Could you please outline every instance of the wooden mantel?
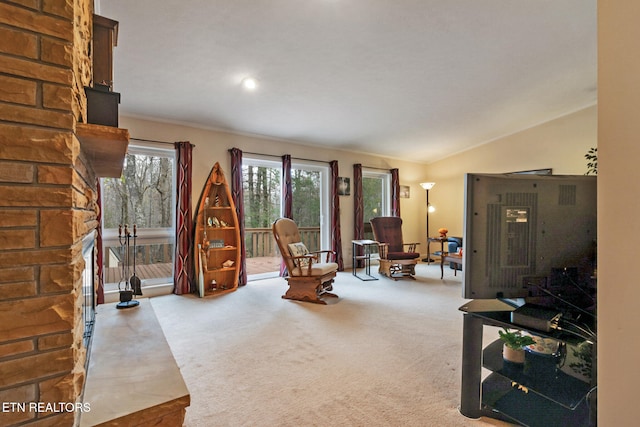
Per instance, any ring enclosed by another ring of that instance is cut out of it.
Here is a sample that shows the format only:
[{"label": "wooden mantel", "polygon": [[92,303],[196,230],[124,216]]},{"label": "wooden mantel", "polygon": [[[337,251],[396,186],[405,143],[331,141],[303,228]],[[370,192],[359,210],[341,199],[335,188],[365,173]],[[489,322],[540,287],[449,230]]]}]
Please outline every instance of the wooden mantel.
[{"label": "wooden mantel", "polygon": [[77,123],[76,128],[76,135],[80,142],[81,146],[98,177],[105,177],[120,178],[123,170],[124,159],[127,152],[129,140],[129,134],[128,130],[115,127],[92,124]]}]

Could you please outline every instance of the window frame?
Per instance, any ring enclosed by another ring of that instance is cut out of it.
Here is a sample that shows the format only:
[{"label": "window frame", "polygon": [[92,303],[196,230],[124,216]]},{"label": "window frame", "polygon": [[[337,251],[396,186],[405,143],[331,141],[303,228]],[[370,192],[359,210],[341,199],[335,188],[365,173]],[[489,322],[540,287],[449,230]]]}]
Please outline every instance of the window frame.
[{"label": "window frame", "polygon": [[[176,224],[176,214],[175,210],[177,193],[177,184],[176,175],[177,171],[176,158],[176,152],[174,148],[167,148],[167,144],[162,144],[150,142],[134,141],[129,143],[127,154],[152,156],[159,157],[166,157],[172,159],[172,189],[171,206],[173,206],[171,223],[171,227],[159,227],[149,228],[137,227],[137,231],[136,244],[139,246],[161,244],[170,244],[175,248],[176,240],[175,230]],[[103,253],[106,254],[109,247],[116,247],[120,245],[119,240],[119,230],[116,228],[104,228],[104,218],[100,225],[102,236],[102,245]],[[145,286],[166,284],[173,284],[173,277],[163,278],[146,279]],[[175,251],[173,251],[171,259],[172,267],[172,272],[175,267]],[[100,179],[101,192],[104,193],[103,181],[105,178]],[[100,211],[105,212],[103,204]],[[102,198],[102,205],[104,202],[104,198]]]},{"label": "window frame", "polygon": [[[391,172],[372,169],[366,168],[362,168],[362,176],[363,182],[365,178],[374,179],[378,179],[382,180],[381,197],[381,211],[378,216],[391,216]],[[364,219],[366,223],[366,218],[364,218]],[[365,196],[363,192],[363,197]]]},{"label": "window frame", "polygon": [[[301,169],[320,172],[320,248],[330,248],[330,223],[326,222],[331,219],[330,212],[330,169],[328,164],[322,164],[318,162],[308,161],[292,158],[291,165],[291,169]],[[263,155],[245,155],[243,158],[243,166],[259,166],[277,169],[282,173],[282,161],[274,160]],[[284,210],[284,200],[280,196],[280,216],[283,216]]]}]

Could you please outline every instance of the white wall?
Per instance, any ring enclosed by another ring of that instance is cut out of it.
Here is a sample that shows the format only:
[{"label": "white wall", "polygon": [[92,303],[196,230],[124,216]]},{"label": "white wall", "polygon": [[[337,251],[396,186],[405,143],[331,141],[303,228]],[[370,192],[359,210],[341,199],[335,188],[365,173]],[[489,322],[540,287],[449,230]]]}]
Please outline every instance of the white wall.
[{"label": "white wall", "polygon": [[[161,123],[130,117],[120,117],[120,127],[128,129],[132,138],[169,142],[180,141],[188,141],[195,145],[193,153],[193,203],[195,207],[205,182],[214,163],[218,161],[230,180],[230,156],[227,150],[236,147],[246,152],[280,156],[288,154],[295,158],[312,159],[324,162],[339,160],[339,175],[353,179],[353,163],[360,163],[365,167],[384,169],[399,168],[400,184],[410,186],[410,198],[401,198],[401,215],[403,219],[403,232],[405,241],[421,241],[421,251],[426,252],[425,192],[418,184],[425,180],[426,168],[424,164],[407,162],[364,154],[345,151],[324,149],[292,142],[197,128],[172,124]],[[343,254],[345,267],[351,267],[351,242],[354,232],[353,191],[351,196],[340,196],[340,204]]]}]

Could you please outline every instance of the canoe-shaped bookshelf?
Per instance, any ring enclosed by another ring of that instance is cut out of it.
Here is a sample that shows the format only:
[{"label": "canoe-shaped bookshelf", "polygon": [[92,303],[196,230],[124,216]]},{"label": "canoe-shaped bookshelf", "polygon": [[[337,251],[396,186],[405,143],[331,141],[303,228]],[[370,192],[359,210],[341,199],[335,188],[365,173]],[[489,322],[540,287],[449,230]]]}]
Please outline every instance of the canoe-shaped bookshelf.
[{"label": "canoe-shaped bookshelf", "polygon": [[216,162],[211,171],[204,187],[198,203],[195,219],[195,235],[194,248],[199,294],[202,297],[230,292],[237,289],[238,283],[240,256],[240,238],[239,225],[235,207],[228,184],[218,162]]}]

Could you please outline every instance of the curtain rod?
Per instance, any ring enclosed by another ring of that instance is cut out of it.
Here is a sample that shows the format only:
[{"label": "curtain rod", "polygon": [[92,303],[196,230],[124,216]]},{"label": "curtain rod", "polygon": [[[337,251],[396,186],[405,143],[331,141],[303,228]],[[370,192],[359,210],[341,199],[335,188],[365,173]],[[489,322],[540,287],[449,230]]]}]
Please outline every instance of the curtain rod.
[{"label": "curtain rod", "polygon": [[[175,144],[175,142],[160,141],[156,140],[145,139],[139,138],[131,137],[128,139],[143,142],[149,142],[154,143],[165,144],[174,146]],[[196,146],[194,144],[190,144],[194,147]]]},{"label": "curtain rod", "polygon": [[397,169],[395,168],[385,168],[373,167],[361,165],[363,169],[372,169],[376,170],[387,171],[387,172],[391,170],[392,169]]},{"label": "curtain rod", "polygon": [[[280,159],[283,157],[281,156],[269,154],[256,153],[252,152],[242,151],[243,155],[246,154],[262,156],[268,157],[272,157]],[[314,162],[323,163],[330,163],[330,162],[311,159],[302,158],[292,157],[292,159],[299,160]]]},{"label": "curtain rod", "polygon": [[[283,157],[281,156],[269,154],[265,154],[252,152],[247,152],[243,151],[243,154],[257,155],[261,156],[278,158],[280,159]],[[371,169],[383,171],[387,171],[387,172],[394,168],[386,168],[373,167],[365,166],[363,165],[362,167],[367,169]],[[291,159],[308,161],[322,163],[329,163],[331,162],[320,161],[318,160],[301,158],[291,157],[293,158]]]}]

